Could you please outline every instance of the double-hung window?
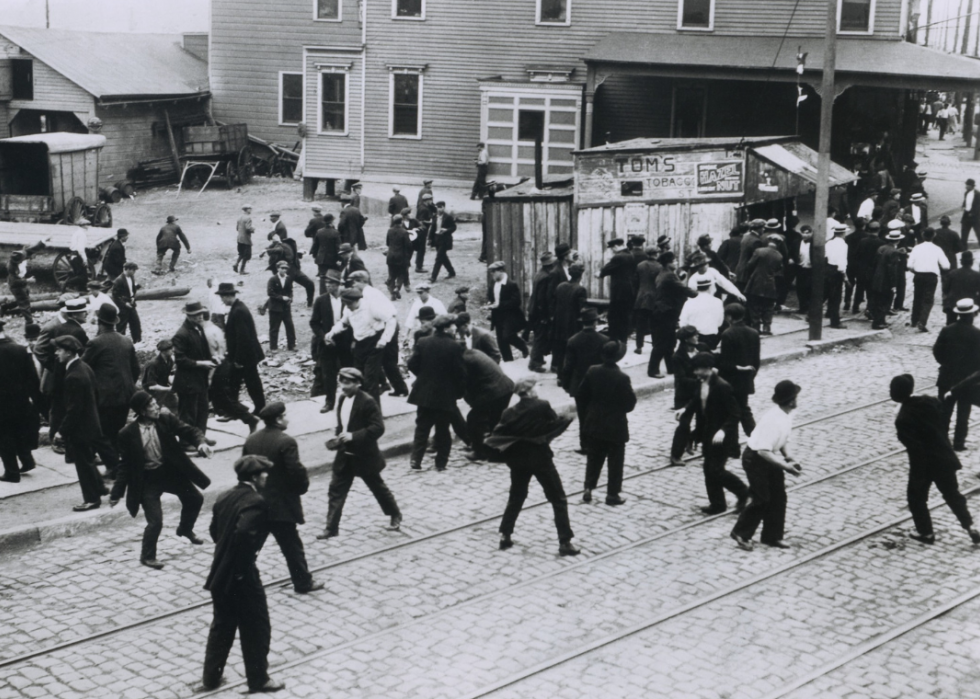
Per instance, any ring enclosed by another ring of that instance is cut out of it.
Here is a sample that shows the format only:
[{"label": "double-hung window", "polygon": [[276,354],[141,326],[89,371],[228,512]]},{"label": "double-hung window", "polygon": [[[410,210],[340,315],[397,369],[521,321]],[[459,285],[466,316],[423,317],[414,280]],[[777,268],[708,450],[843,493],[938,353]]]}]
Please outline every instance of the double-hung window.
[{"label": "double-hung window", "polygon": [[399,19],[408,19],[425,20],[425,0],[392,0],[392,17]]},{"label": "double-hung window", "polygon": [[294,125],[303,121],[303,73],[280,72],[279,91],[279,125]]},{"label": "double-hung window", "polygon": [[348,131],[348,71],[341,68],[322,68],[320,74],[318,131],[323,134],[346,135]]},{"label": "double-hung window", "polygon": [[314,19],[318,21],[341,21],[341,0],[313,0],[314,4]]},{"label": "double-hung window", "polygon": [[390,67],[390,91],[389,136],[393,138],[411,138],[420,139],[422,134],[422,116],[423,68],[404,68]]},{"label": "double-hung window", "polygon": [[557,25],[566,26],[570,24],[570,4],[571,0],[536,0],[536,24],[543,25]]},{"label": "double-hung window", "polygon": [[869,34],[873,32],[873,25],[875,0],[838,0],[838,32],[843,33]]},{"label": "double-hung window", "polygon": [[715,0],[679,0],[677,29],[708,31],[713,30]]}]

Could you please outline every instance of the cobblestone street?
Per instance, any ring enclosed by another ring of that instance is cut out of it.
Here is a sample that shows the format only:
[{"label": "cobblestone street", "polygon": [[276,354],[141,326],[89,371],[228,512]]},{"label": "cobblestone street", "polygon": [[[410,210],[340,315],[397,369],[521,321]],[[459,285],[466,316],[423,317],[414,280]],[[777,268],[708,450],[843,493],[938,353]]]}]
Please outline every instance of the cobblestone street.
[{"label": "cobblestone street", "polygon": [[[919,390],[931,392],[937,368],[930,352],[932,337],[897,334],[896,338],[763,367],[752,404],[757,416],[767,409],[774,384],[788,377],[802,386],[791,448],[805,471],[788,482],[787,550],[740,551],[728,537],[732,515],[703,516],[698,508],[707,504],[699,458],[680,468],[666,466],[674,426],[671,391],[642,398],[631,418],[622,507],[579,503],[586,458],[578,454],[577,423],[553,444],[581,557],[559,558],[551,510],[534,485],[509,551],[497,551],[497,530],[510,483],[503,464],[472,464],[455,450],[447,472],[410,472],[407,456],[389,459],[385,477],[405,516],[401,533],[384,531],[386,520],[361,482],[350,492],[339,539],[316,541],[327,509],[328,474],[315,476],[304,501],[307,523],[301,531],[309,563],[327,590],[303,597],[292,593],[283,557],[271,537],[259,558],[272,621],[271,675],[286,682],[284,697],[509,697],[847,697],[976,696],[977,599],[933,620],[928,613],[976,588],[980,558],[935,491],[932,500],[938,543],[930,547],[906,538],[912,524],[904,502],[908,464],[894,433],[895,405],[886,399],[889,377],[905,371],[916,376]],[[204,583],[214,546],[192,547],[172,535],[177,520],[169,513],[159,555],[168,565],[158,573],[138,565],[142,519],[51,542],[0,559],[0,634],[0,697],[188,697],[199,680],[211,610]],[[227,685],[214,695],[232,698],[244,691],[242,659],[236,644],[226,670]],[[975,438],[962,455],[961,488],[971,490],[979,464]],[[874,640],[905,623],[911,630],[876,646]],[[865,644],[869,650],[842,664],[835,662]],[[205,533],[211,513],[204,512],[197,529]],[[730,460],[729,469],[742,476],[741,464]],[[813,682],[790,686],[811,672]]]}]

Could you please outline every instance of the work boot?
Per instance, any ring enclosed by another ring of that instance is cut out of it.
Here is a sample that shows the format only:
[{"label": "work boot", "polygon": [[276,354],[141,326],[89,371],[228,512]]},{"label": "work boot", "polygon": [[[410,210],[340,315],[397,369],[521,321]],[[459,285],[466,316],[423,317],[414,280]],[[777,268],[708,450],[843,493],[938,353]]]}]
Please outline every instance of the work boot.
[{"label": "work boot", "polygon": [[513,546],[513,542],[510,535],[501,533],[499,543],[499,550],[507,550]]},{"label": "work boot", "polygon": [[580,549],[573,544],[570,540],[560,541],[559,552],[559,556],[575,556],[580,554]]}]

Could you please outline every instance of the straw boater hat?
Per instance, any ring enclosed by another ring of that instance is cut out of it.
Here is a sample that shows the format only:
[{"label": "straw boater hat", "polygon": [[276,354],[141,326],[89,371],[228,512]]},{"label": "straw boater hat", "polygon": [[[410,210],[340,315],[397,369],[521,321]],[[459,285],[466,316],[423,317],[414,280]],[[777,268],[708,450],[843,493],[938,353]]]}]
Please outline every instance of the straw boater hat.
[{"label": "straw boater hat", "polygon": [[959,315],[975,314],[980,308],[980,306],[977,306],[971,298],[964,298],[956,302],[953,312]]}]

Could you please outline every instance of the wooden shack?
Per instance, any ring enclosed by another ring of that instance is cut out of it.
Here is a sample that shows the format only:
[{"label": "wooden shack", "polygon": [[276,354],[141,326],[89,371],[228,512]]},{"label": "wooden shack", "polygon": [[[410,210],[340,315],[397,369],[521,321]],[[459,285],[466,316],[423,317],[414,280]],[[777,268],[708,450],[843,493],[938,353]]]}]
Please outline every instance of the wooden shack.
[{"label": "wooden shack", "polygon": [[[804,219],[812,218],[818,154],[792,137],[755,137],[751,138],[715,138],[635,139],[577,151],[575,155],[574,199],[576,214],[574,246],[580,251],[587,270],[583,279],[591,298],[606,298],[608,285],[594,277],[609,256],[605,244],[610,240],[636,234],[644,235],[649,245],[662,235],[670,235],[674,252],[681,258],[696,247],[697,237],[710,233],[715,249],[728,235],[733,225],[744,218],[783,218],[796,209]],[[838,188],[857,178],[854,174],[839,165],[831,164],[831,186]]]}]

